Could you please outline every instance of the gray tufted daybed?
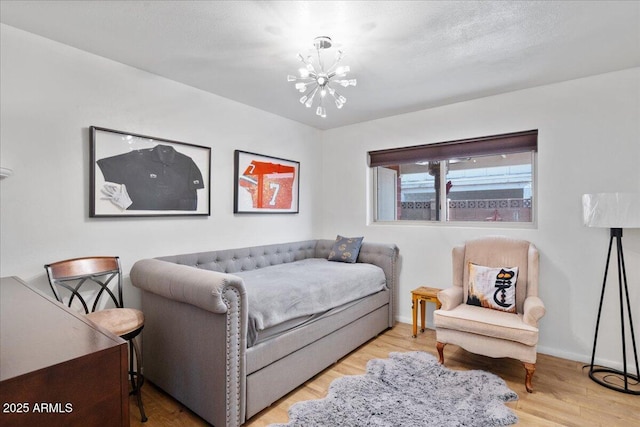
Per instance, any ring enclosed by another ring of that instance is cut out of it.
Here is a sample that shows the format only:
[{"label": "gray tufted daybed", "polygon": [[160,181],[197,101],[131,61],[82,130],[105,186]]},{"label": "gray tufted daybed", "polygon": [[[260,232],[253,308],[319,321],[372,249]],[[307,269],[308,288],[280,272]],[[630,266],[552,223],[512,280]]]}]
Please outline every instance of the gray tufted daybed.
[{"label": "gray tufted daybed", "polygon": [[[146,324],[143,337],[144,376],[215,426],[237,426],[359,346],[394,325],[393,295],[398,279],[397,263],[398,249],[394,244],[363,243],[356,264],[327,261],[334,240],[309,240],[298,242],[181,255],[141,260],[134,265],[130,274],[133,285],[141,289]],[[309,306],[318,307],[322,312],[312,314],[295,312],[298,305],[305,311]],[[343,296],[342,290],[353,287],[358,289],[355,295]],[[273,289],[283,286],[285,297],[272,294]],[[293,283],[289,289],[283,284],[288,281]],[[259,314],[258,306],[268,306]],[[284,318],[276,313],[284,308]]]}]

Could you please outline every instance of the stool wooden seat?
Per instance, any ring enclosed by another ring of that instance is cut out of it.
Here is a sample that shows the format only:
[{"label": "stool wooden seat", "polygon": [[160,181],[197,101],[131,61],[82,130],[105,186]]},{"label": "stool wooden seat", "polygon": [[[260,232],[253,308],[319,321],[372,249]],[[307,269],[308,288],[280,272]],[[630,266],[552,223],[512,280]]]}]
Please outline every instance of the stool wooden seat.
[{"label": "stool wooden seat", "polygon": [[417,337],[417,321],[418,303],[419,301],[421,312],[421,327],[420,332],[424,332],[425,328],[425,316],[426,312],[425,308],[426,302],[432,302],[436,304],[436,309],[440,309],[441,304],[437,297],[437,293],[442,289],[422,286],[411,291],[412,295],[412,316],[413,322],[412,337]]}]

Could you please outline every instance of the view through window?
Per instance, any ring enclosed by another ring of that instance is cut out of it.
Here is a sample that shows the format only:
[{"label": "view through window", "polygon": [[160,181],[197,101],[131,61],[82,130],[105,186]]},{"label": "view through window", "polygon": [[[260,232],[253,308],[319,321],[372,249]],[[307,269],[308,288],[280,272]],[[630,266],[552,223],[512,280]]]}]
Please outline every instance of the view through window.
[{"label": "view through window", "polygon": [[534,164],[537,147],[537,130],[517,133],[420,146],[370,152],[370,164],[374,167],[375,197],[375,221],[496,222],[533,223],[534,193]]}]

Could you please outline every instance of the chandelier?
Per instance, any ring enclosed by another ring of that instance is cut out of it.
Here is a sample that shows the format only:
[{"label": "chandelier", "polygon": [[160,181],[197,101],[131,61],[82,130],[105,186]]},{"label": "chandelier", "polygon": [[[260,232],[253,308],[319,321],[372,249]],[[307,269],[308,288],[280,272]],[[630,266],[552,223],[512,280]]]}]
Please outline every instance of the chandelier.
[{"label": "chandelier", "polygon": [[305,66],[299,69],[300,77],[288,75],[286,79],[290,82],[296,82],[295,87],[299,92],[304,94],[299,100],[306,108],[311,108],[317,95],[319,102],[316,110],[316,114],[321,117],[326,117],[325,98],[327,98],[327,94],[331,96],[337,108],[341,109],[348,100],[336,90],[334,85],[345,87],[352,86],[356,86],[356,79],[342,79],[350,71],[350,67],[345,65],[338,65],[345,54],[338,49],[334,62],[329,68],[325,68],[320,51],[332,47],[332,42],[329,37],[323,36],[314,38],[314,46],[317,52],[317,66],[314,65],[311,55],[305,57],[298,53],[298,57]]}]

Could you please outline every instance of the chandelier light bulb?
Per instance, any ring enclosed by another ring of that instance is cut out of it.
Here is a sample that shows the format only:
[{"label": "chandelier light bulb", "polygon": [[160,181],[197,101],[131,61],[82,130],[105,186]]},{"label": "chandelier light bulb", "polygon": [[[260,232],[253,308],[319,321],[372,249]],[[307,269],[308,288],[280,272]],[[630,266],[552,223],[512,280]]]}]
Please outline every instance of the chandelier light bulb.
[{"label": "chandelier light bulb", "polygon": [[299,71],[299,73],[302,78],[306,78],[309,77],[309,70],[306,68],[300,68]]},{"label": "chandelier light bulb", "polygon": [[321,116],[319,117],[325,118],[326,116],[326,108],[323,106],[321,105],[317,107],[316,111],[316,115]]},{"label": "chandelier light bulb", "polygon": [[299,69],[300,78],[288,74],[287,81],[291,82],[295,82],[295,89],[302,93],[308,90],[299,100],[301,104],[308,108],[312,107],[315,99],[315,95],[319,92],[319,104],[316,110],[316,115],[323,118],[326,117],[326,109],[324,105],[324,99],[328,93],[333,97],[336,108],[341,109],[346,102],[346,98],[336,92],[332,85],[339,85],[345,87],[356,85],[356,79],[334,79],[336,77],[343,77],[350,72],[350,67],[346,65],[337,66],[344,56],[342,49],[337,51],[333,64],[326,69],[320,51],[331,48],[332,40],[328,37],[324,36],[322,37],[315,37],[313,45],[316,48],[317,58],[316,66],[310,55],[306,57],[299,53],[298,58],[305,66]]},{"label": "chandelier light bulb", "polygon": [[348,66],[339,66],[341,67],[337,67],[335,72],[337,76],[342,76],[350,71],[350,67]]},{"label": "chandelier light bulb", "polygon": [[304,103],[305,107],[310,108],[312,107],[314,98],[316,94],[318,91],[318,86],[316,86],[312,91],[308,98]]}]

